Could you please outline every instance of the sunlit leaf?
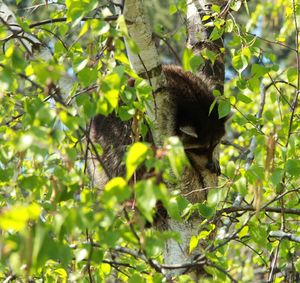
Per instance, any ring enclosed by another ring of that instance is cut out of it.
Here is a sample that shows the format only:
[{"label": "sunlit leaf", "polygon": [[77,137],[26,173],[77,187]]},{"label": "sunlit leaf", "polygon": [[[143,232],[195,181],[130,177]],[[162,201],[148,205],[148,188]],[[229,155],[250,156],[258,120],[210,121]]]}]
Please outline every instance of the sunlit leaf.
[{"label": "sunlit leaf", "polygon": [[40,206],[37,204],[33,204],[29,205],[16,205],[10,208],[4,209],[0,212],[0,225],[1,229],[5,230],[9,230],[11,229],[15,231],[19,231],[25,228],[28,223],[29,220],[35,220],[40,216],[41,210]]},{"label": "sunlit leaf", "polygon": [[220,100],[218,104],[218,110],[219,118],[221,118],[225,117],[230,113],[231,107],[230,103],[226,100]]},{"label": "sunlit leaf", "polygon": [[129,148],[128,153],[126,157],[126,162],[125,160],[127,172],[126,173],[126,179],[129,180],[132,176],[134,172],[137,168],[145,159],[147,155],[148,150],[148,146],[142,143],[139,142],[134,144]]}]

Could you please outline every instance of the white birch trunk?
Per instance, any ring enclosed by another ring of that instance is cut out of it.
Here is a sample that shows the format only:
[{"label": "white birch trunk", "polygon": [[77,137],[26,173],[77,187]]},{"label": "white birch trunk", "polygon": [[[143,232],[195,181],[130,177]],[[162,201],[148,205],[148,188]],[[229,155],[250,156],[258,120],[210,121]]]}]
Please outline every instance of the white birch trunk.
[{"label": "white birch trunk", "polygon": [[[140,54],[133,54],[126,43],[129,60],[133,68],[137,73],[149,81],[155,91],[165,83],[163,75],[158,72],[152,72],[160,66],[157,50],[152,39],[152,32],[143,10],[142,1],[138,0],[125,0],[124,15],[130,37],[133,39],[139,48]],[[199,219],[193,218],[186,222],[181,222],[168,218],[166,220],[168,229],[174,231],[178,232],[181,237],[181,243],[171,240],[167,241],[164,253],[164,263],[168,265],[180,265],[192,262],[197,252],[197,248],[191,255],[189,252],[189,247],[191,236],[199,234]],[[202,40],[207,40],[207,32],[203,26],[198,12],[200,3],[196,2],[188,1],[188,15],[187,13],[189,32],[189,40],[188,44],[190,47]],[[154,125],[153,134],[157,145],[161,144],[166,133],[166,129],[160,129],[160,117],[166,115],[160,115],[164,110],[168,109],[168,93],[156,93],[155,98],[157,110],[157,118],[154,114],[154,104],[152,104],[152,109],[146,109]],[[168,269],[164,270],[165,275],[169,280],[174,276],[186,273],[186,268],[180,269]],[[188,274],[196,280],[197,278],[197,272],[191,269]],[[215,178],[208,178],[209,181],[207,185],[215,185],[216,181]],[[191,184],[190,192],[194,189]]]},{"label": "white birch trunk", "polygon": [[[196,251],[192,254],[189,253],[189,246],[191,237],[199,234],[198,227],[199,223],[198,219],[193,218],[186,222],[179,222],[172,219],[168,219],[168,223],[169,229],[177,232],[180,234],[182,242],[179,243],[171,239],[167,242],[164,254],[164,263],[170,265],[183,265],[181,264],[192,262]],[[207,34],[205,29],[202,25],[202,21],[198,14],[198,3],[194,3],[195,1],[191,0],[187,0],[187,12],[188,36],[187,46],[190,48],[196,43],[198,38],[205,40],[207,39]],[[166,277],[169,279],[177,275],[183,274],[187,269],[175,269],[173,270],[166,270]],[[197,280],[196,272],[190,272],[190,276],[195,280]],[[194,189],[190,187],[191,191]]]},{"label": "white birch trunk", "polygon": [[[165,83],[163,75],[156,72],[153,76],[152,70],[160,66],[157,50],[152,39],[152,32],[143,10],[142,1],[138,0],[125,0],[124,14],[130,36],[138,46],[140,51],[138,55],[132,53],[127,44],[127,50],[129,59],[134,70],[143,77],[148,79],[154,91]],[[166,219],[167,223],[168,229],[179,233],[182,241],[179,243],[173,240],[168,240],[166,246],[164,254],[164,263],[168,265],[180,265],[192,262],[197,252],[197,248],[191,255],[189,252],[189,247],[191,236],[199,234],[199,219],[193,218],[186,222],[179,222],[172,219]],[[187,0],[188,47],[193,49],[196,55],[201,50],[197,44],[208,41],[208,33],[201,20],[200,11],[203,16],[205,12],[209,11],[211,4],[223,4],[225,1],[216,1],[196,0]],[[161,144],[165,133],[164,129],[160,129],[160,114],[166,107],[168,100],[166,97],[167,93],[157,93],[155,97],[157,109],[157,117],[155,117],[153,109],[154,105],[152,105],[152,109],[148,109],[148,113],[154,125],[153,134],[157,145]],[[168,278],[185,273],[187,270],[183,268],[181,269],[165,269],[165,276]],[[215,86],[219,84],[219,79],[223,84],[223,73],[222,62],[216,67],[216,71],[217,81],[211,84]],[[206,182],[206,186],[215,186],[217,181],[215,177],[207,177]],[[197,271],[191,269],[188,274],[197,281]],[[199,70],[198,75],[202,77],[207,75],[205,70]],[[208,79],[214,81],[215,77],[210,76]],[[190,187],[191,191],[195,188]]]},{"label": "white birch trunk", "polygon": [[[152,38],[152,32],[149,24],[148,19],[144,13],[143,6],[141,1],[131,0],[126,0],[124,8],[124,15],[129,35],[131,38],[137,45],[139,49],[139,54],[136,54],[131,51],[126,41],[125,40],[128,57],[133,68],[137,74],[147,77],[147,71],[151,75],[152,70],[153,70],[161,65],[156,47]],[[152,82],[148,82],[152,85],[154,92],[159,86],[160,72],[156,76],[154,75],[149,78]]]},{"label": "white birch trunk", "polygon": [[[151,86],[154,93],[165,84],[165,78],[161,68],[161,64],[155,44],[153,40],[152,31],[147,17],[144,12],[142,1],[136,0],[126,0],[123,13],[124,15],[128,31],[130,37],[137,45],[139,49],[138,55],[130,50],[128,42],[125,37],[126,50],[133,70],[140,76],[147,80]],[[157,145],[161,145],[166,134],[162,133],[159,129],[159,123],[160,125],[159,116],[161,118],[160,111],[163,111],[164,105],[168,104],[167,96],[162,93],[157,93],[155,96],[155,100],[150,101],[147,107],[147,114],[151,121],[153,126],[152,132],[154,140]]]}]

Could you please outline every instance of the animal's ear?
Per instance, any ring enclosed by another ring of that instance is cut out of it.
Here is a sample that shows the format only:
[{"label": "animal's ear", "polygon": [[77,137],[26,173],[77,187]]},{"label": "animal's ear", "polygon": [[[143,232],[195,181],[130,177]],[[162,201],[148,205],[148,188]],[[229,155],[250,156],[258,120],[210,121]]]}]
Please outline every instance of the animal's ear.
[{"label": "animal's ear", "polygon": [[198,138],[198,136],[194,127],[190,126],[186,125],[188,126],[182,126],[179,128],[181,132],[189,136],[194,138]]}]

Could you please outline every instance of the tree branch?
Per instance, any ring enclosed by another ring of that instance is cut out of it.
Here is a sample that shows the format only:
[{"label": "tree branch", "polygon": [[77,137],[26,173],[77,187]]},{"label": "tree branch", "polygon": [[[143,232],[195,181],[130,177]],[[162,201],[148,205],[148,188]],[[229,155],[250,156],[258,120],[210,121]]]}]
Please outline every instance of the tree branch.
[{"label": "tree branch", "polygon": [[286,239],[287,239],[294,242],[300,243],[300,237],[298,236],[296,236],[290,233],[288,233],[281,231],[271,231],[269,234],[270,238],[271,237],[279,238],[279,240]]},{"label": "tree branch", "polygon": [[[217,211],[216,214],[216,216],[220,216],[224,213],[233,213],[241,211],[257,211],[255,210],[257,209],[252,206],[233,206],[231,207],[225,208]],[[260,210],[261,211],[272,212],[276,213],[280,213],[282,212],[282,208],[280,207],[266,207]],[[284,213],[288,214],[299,215],[300,215],[300,211],[299,209],[287,208],[283,208]]]}]

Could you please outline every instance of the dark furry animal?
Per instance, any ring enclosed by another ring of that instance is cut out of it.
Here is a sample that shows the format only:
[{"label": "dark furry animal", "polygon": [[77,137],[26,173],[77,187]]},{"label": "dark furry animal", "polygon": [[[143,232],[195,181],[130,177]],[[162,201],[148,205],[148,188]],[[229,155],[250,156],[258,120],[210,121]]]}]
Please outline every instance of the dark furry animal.
[{"label": "dark furry animal", "polygon": [[[159,113],[159,127],[165,135],[177,135],[181,140],[183,144],[188,158],[192,166],[184,175],[180,186],[183,193],[186,193],[188,199],[194,202],[203,200],[205,196],[203,192],[189,196],[190,190],[199,190],[207,186],[211,186],[215,184],[216,176],[220,174],[220,170],[218,162],[214,156],[215,150],[225,132],[225,124],[227,117],[219,119],[218,116],[217,106],[209,114],[209,109],[215,98],[212,94],[212,90],[209,81],[205,81],[190,72],[183,71],[180,67],[171,65],[162,67],[167,81],[166,86],[167,92],[170,96],[168,100],[169,101]],[[107,170],[112,175],[109,177],[122,176],[126,172],[122,162],[124,153],[127,145],[131,144],[131,126],[129,122],[125,123],[116,118],[113,113],[107,117],[101,116],[97,116],[93,119],[91,127],[91,140],[100,144],[103,149],[102,160]],[[90,162],[89,172],[97,187],[102,188],[109,178],[102,169],[101,173],[95,164],[95,158],[94,162]]]}]

